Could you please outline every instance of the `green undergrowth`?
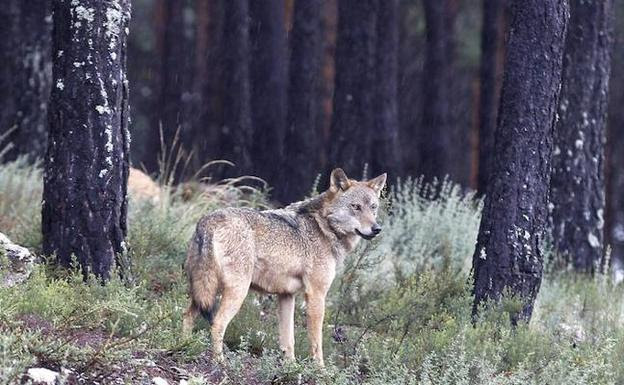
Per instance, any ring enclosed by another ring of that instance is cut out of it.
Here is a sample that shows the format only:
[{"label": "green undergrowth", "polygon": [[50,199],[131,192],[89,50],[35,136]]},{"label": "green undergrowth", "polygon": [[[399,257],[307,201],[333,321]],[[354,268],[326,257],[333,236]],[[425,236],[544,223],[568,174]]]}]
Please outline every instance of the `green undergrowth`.
[{"label": "green undergrowth", "polygon": [[[150,376],[165,377],[173,384],[186,377],[193,384],[556,384],[624,384],[624,288],[613,286],[605,275],[589,278],[566,273],[549,273],[544,279],[531,323],[510,328],[508,310],[515,306],[512,300],[483,313],[477,324],[472,324],[469,267],[477,232],[481,202],[449,181],[430,187],[418,181],[404,181],[387,194],[383,237],[364,245],[346,259],[328,297],[324,331],[325,369],[319,369],[309,360],[305,326],[305,306],[298,296],[295,316],[297,362],[284,362],[278,350],[275,297],[250,294],[224,337],[228,348],[223,365],[211,359],[208,324],[200,320],[191,339],[181,337],[181,317],[188,303],[187,286],[182,267],[189,239],[200,216],[223,205],[200,195],[184,198],[168,190],[158,203],[131,201],[129,215],[130,276],[121,280],[116,272],[105,287],[92,278],[85,282],[78,270],[58,271],[51,259],[36,268],[30,279],[20,286],[0,290],[0,383],[18,383],[28,367],[69,368],[68,383],[77,375],[89,382],[150,383]],[[35,250],[40,250],[39,214],[41,195],[41,171],[20,161],[0,166],[0,231]],[[232,203],[261,208],[267,201],[257,191],[252,200],[248,196]]]}]

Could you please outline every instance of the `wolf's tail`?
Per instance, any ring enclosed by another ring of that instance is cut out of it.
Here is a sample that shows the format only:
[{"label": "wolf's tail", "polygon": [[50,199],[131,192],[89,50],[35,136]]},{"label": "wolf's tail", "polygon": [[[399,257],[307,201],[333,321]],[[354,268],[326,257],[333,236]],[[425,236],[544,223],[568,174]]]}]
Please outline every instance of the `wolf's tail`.
[{"label": "wolf's tail", "polygon": [[204,318],[211,323],[216,303],[216,298],[219,286],[217,267],[214,260],[212,242],[212,234],[204,228],[198,225],[198,227],[189,248],[186,265],[186,269],[189,280],[191,300],[193,304]]}]

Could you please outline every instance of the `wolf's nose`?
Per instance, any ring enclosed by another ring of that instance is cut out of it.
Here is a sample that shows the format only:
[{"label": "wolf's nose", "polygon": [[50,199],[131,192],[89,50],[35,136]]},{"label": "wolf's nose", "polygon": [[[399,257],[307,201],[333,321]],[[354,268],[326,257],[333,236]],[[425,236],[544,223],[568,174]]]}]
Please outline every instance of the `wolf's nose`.
[{"label": "wolf's nose", "polygon": [[374,225],[371,230],[372,230],[372,232],[376,235],[377,235],[381,232],[382,228],[378,225]]}]

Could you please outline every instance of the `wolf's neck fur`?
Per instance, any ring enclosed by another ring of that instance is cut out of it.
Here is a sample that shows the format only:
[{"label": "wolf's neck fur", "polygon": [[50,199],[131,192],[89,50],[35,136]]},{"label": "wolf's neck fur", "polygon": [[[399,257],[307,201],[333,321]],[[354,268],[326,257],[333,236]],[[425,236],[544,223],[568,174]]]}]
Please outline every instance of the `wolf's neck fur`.
[{"label": "wolf's neck fur", "polygon": [[315,212],[319,212],[323,211],[325,204],[330,199],[328,192],[326,191],[315,196],[301,201],[294,202],[286,206],[285,209],[294,211],[298,214],[311,214]]},{"label": "wolf's neck fur", "polygon": [[333,197],[331,192],[326,191],[322,193],[302,201],[294,202],[284,208],[288,210],[291,210],[300,215],[310,215],[316,222],[320,229],[332,246],[333,252],[336,258],[341,260],[355,248],[360,238],[357,234],[346,234],[336,231],[327,220],[325,210],[328,203]]}]

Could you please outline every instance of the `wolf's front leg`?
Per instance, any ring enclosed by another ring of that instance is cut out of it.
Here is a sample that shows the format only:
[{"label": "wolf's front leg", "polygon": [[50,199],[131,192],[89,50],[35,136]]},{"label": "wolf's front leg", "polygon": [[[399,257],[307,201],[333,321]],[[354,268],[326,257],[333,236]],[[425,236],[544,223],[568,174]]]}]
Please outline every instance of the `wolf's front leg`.
[{"label": "wolf's front leg", "polygon": [[311,354],[319,366],[324,366],[322,343],[322,333],[325,305],[325,293],[312,292],[306,293],[307,321],[308,334]]},{"label": "wolf's front leg", "polygon": [[294,353],[294,320],[295,300],[295,296],[291,294],[281,294],[278,298],[278,305],[279,337],[280,347],[286,358],[292,360],[295,358]]}]

